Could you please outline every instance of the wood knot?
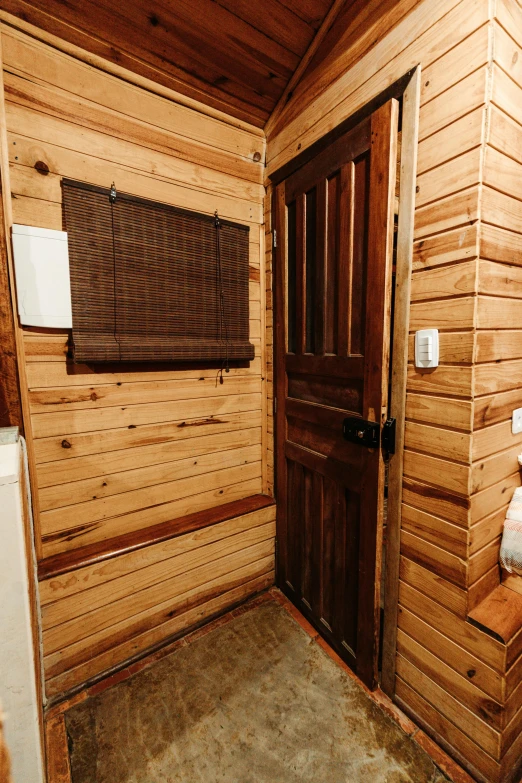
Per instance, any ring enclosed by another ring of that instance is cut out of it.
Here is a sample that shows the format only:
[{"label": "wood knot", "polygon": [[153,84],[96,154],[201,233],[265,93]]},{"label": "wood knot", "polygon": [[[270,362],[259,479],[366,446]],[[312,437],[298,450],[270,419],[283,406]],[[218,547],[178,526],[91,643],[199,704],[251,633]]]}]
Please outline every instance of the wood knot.
[{"label": "wood knot", "polygon": [[469,678],[473,678],[476,674],[476,670],[472,669],[471,669],[467,671],[467,674]]},{"label": "wood knot", "polygon": [[43,175],[48,175],[50,170],[49,171],[49,166],[43,161],[37,161],[34,165],[34,167],[37,171]]},{"label": "wood knot", "polygon": [[71,445],[69,441],[65,439],[63,440],[62,440],[61,444],[63,448],[67,449],[71,448]]},{"label": "wood knot", "polygon": [[253,156],[254,163],[255,162],[260,162],[261,160],[261,153],[258,151],[256,151]]}]

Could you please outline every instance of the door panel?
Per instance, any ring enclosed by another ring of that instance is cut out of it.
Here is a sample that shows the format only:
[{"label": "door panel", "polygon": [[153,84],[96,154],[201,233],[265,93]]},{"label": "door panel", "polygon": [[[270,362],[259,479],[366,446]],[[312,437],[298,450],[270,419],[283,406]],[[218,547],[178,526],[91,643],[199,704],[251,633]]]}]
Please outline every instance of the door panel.
[{"label": "door panel", "polygon": [[387,406],[394,189],[398,104],[391,100],[276,188],[276,372],[277,417],[278,575],[279,585],[371,688],[376,684],[379,622],[379,590],[384,488],[384,464],[381,449],[368,449],[342,439],[342,424],[348,415],[384,424]]}]

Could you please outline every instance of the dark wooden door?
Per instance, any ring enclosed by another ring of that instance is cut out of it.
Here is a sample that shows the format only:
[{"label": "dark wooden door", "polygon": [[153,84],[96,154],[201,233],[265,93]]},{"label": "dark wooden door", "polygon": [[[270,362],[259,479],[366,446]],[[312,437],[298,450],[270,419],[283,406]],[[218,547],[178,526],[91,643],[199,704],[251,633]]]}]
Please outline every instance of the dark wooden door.
[{"label": "dark wooden door", "polygon": [[370,687],[376,685],[379,630],[379,604],[384,492],[384,452],[346,441],[341,428],[348,415],[383,424],[387,413],[394,205],[398,103],[391,100],[276,187],[275,215],[277,236],[276,263],[276,471],[278,510],[278,581],[281,588]]}]

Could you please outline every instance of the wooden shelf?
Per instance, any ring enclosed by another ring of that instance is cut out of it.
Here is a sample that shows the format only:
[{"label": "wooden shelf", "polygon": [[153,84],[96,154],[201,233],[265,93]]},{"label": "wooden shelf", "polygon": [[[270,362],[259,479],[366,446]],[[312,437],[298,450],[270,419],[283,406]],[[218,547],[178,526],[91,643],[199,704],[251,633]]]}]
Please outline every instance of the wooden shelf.
[{"label": "wooden shelf", "polygon": [[471,611],[467,618],[469,622],[507,646],[522,628],[522,596],[516,592],[500,585],[483,601]]},{"label": "wooden shelf", "polygon": [[38,577],[40,581],[80,568],[91,565],[149,546],[240,516],[241,516],[275,504],[274,498],[258,494],[243,499],[185,516],[131,533],[123,535],[43,559],[38,565]]}]

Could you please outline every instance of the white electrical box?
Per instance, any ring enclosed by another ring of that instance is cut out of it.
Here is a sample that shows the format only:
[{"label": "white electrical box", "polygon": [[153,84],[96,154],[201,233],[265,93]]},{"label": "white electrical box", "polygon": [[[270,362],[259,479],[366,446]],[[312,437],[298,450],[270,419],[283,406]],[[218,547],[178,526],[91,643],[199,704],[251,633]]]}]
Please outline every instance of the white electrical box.
[{"label": "white electrical box", "polygon": [[67,232],[53,230],[15,224],[12,228],[12,236],[18,307],[20,320],[23,325],[56,328],[72,328],[72,317]]},{"label": "white electrical box", "polygon": [[433,368],[438,367],[439,361],[439,333],[437,329],[418,330],[415,335],[415,366],[421,368]]}]

